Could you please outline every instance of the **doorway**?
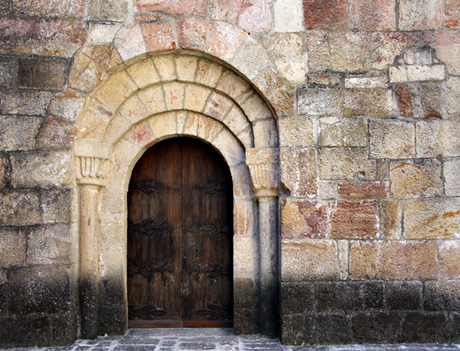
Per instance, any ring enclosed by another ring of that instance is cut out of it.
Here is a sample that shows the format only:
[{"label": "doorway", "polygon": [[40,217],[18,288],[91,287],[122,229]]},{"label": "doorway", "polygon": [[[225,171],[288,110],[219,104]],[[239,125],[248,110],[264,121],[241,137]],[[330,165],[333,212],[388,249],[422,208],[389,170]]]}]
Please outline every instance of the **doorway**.
[{"label": "doorway", "polygon": [[232,257],[233,223],[233,207],[232,182],[229,168],[219,153],[207,144],[197,139],[185,138],[174,138],[157,143],[146,151],[133,170],[128,195],[128,315],[130,327],[232,326],[233,316],[233,261]]}]

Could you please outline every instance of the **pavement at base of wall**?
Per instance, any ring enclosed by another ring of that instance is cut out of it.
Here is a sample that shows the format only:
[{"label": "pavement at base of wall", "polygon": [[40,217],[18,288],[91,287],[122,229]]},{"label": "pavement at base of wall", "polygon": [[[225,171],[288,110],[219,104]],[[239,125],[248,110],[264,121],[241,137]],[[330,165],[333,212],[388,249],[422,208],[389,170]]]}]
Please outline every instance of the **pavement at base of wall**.
[{"label": "pavement at base of wall", "polygon": [[341,345],[319,346],[283,346],[278,339],[269,339],[259,335],[234,335],[232,329],[226,328],[208,328],[204,329],[188,328],[157,328],[155,329],[131,329],[123,336],[110,336],[100,337],[95,340],[77,340],[73,345],[64,347],[26,348],[6,349],[0,349],[0,351],[12,350],[19,351],[193,351],[203,350],[210,351],[214,350],[223,351],[385,351],[460,351],[460,344],[406,344],[384,345]]}]

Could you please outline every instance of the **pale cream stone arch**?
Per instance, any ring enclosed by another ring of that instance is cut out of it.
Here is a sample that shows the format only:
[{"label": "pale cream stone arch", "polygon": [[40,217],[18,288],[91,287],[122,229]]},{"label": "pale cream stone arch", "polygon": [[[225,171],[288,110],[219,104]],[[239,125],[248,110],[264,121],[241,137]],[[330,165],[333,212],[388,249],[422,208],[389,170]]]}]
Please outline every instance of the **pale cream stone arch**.
[{"label": "pale cream stone arch", "polygon": [[[108,77],[89,97],[79,123],[79,134],[75,144],[75,168],[80,191],[80,245],[81,325],[82,337],[94,338],[105,327],[94,322],[106,313],[119,313],[118,319],[126,322],[126,253],[127,191],[132,169],[137,161],[149,146],[168,137],[185,136],[199,138],[210,144],[223,156],[231,171],[234,187],[234,304],[235,332],[240,333],[262,332],[269,335],[276,335],[276,328],[278,296],[277,192],[278,180],[278,135],[274,115],[257,91],[248,82],[229,67],[203,56],[175,51],[171,54],[146,55],[123,64]],[[119,290],[113,301],[117,301],[119,308],[105,306],[101,282]]]}]

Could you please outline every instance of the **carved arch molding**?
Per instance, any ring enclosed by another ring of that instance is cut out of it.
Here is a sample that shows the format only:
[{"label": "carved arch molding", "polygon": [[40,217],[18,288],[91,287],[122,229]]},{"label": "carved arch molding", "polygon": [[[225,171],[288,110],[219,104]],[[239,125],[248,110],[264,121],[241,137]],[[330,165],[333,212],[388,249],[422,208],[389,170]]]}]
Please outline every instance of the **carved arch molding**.
[{"label": "carved arch molding", "polygon": [[278,133],[275,117],[265,101],[249,82],[224,63],[193,52],[176,51],[172,53],[144,55],[123,63],[88,97],[78,122],[79,132],[74,148],[76,177],[79,189],[80,275],[80,330],[82,338],[94,338],[99,334],[124,332],[127,327],[127,272],[126,265],[127,237],[127,197],[128,185],[133,167],[148,147],[162,140],[177,136],[187,136],[200,139],[212,145],[223,156],[231,171],[234,187],[234,333],[252,333],[259,332],[271,336],[277,335],[279,314],[278,199],[279,165]]}]

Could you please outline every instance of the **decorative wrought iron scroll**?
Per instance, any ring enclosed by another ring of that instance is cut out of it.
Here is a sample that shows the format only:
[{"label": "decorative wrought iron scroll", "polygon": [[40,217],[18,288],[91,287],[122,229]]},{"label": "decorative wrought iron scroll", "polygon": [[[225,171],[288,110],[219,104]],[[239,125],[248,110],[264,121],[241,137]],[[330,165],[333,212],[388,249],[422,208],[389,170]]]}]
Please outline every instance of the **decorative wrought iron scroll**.
[{"label": "decorative wrought iron scroll", "polygon": [[167,266],[168,261],[164,259],[161,266],[154,266],[154,263],[150,261],[145,262],[140,266],[136,266],[131,262],[128,263],[128,276],[131,277],[135,275],[135,274],[139,274],[144,276],[148,278],[154,277],[155,273],[160,273],[162,281],[167,281],[168,279],[166,273],[174,273],[174,266]]},{"label": "decorative wrought iron scroll", "polygon": [[215,278],[219,276],[229,275],[230,273],[230,267],[227,265],[222,265],[218,263],[209,263],[207,267],[202,267],[199,265],[194,266],[196,267],[192,267],[188,268],[188,272],[193,275],[193,279],[196,281],[200,280],[199,279],[199,275],[205,273],[205,274],[210,273],[206,276],[211,279]]},{"label": "decorative wrought iron scroll", "polygon": [[129,186],[129,189],[128,194],[131,195],[134,190],[138,190],[143,192],[147,194],[153,194],[155,190],[157,190],[165,188],[165,184],[158,182],[158,183],[152,178],[151,177],[137,181],[132,181]]},{"label": "decorative wrought iron scroll", "polygon": [[207,306],[208,310],[199,310],[194,313],[200,316],[206,316],[208,320],[228,320],[232,318],[232,309],[228,307],[220,307],[212,304],[208,304]]},{"label": "decorative wrought iron scroll", "polygon": [[213,195],[221,191],[227,191],[228,187],[226,183],[225,182],[221,183],[217,180],[216,179],[208,178],[206,182],[207,183],[200,183],[195,185],[195,188],[199,190],[205,190],[206,194]]},{"label": "decorative wrought iron scroll", "polygon": [[160,224],[155,224],[154,220],[150,218],[139,223],[135,223],[131,220],[128,221],[128,234],[129,236],[134,234],[134,232],[139,232],[145,235],[150,236],[157,234],[161,234],[162,238],[166,238],[167,232],[172,233],[174,229],[173,225],[168,223],[168,217],[163,217]]},{"label": "decorative wrought iron scroll", "polygon": [[228,234],[229,232],[229,227],[225,224],[214,224],[214,220],[209,220],[207,225],[203,225],[202,226],[201,221],[197,216],[194,220],[192,225],[188,227],[188,231],[194,235],[196,238],[200,232],[204,232],[205,233],[209,236],[213,237],[221,233],[225,233]]},{"label": "decorative wrought iron scroll", "polygon": [[138,318],[142,320],[152,320],[155,318],[153,317],[158,317],[166,315],[166,311],[163,310],[150,305],[143,307],[139,309],[134,309],[133,305],[129,305],[128,308],[128,316],[129,320],[133,320],[136,318]]}]

